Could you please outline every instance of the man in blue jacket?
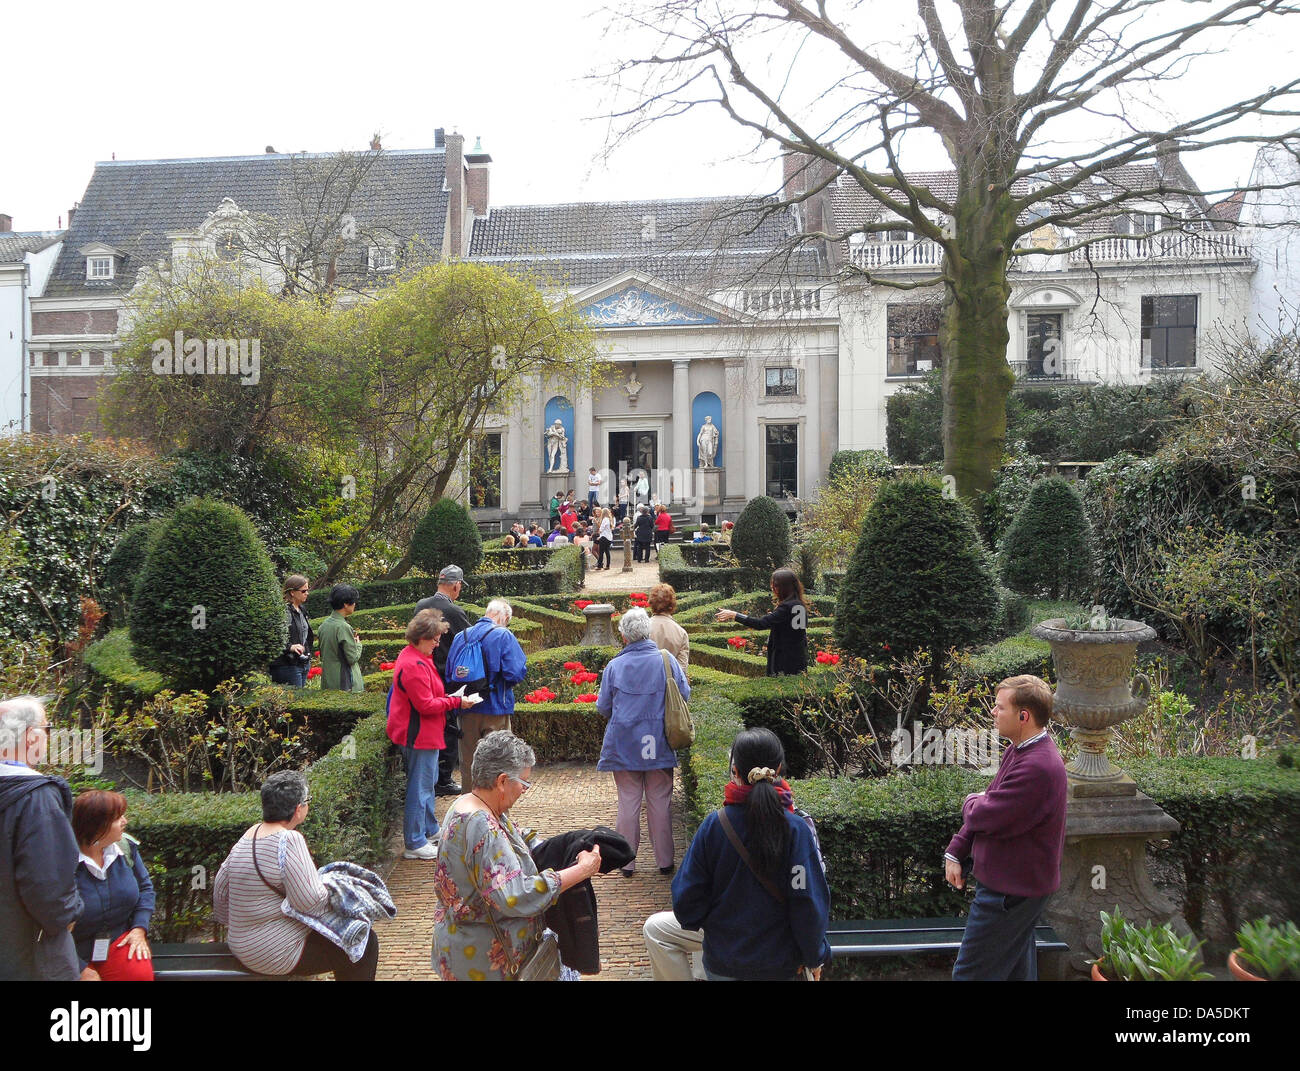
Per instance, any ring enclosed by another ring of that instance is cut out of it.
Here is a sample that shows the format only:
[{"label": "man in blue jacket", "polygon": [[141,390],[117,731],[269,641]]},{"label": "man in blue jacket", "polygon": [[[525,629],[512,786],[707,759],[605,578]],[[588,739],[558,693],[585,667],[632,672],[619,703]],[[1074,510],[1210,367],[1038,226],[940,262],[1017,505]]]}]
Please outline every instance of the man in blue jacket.
[{"label": "man in blue jacket", "polygon": [[70,788],[62,778],[43,776],[31,767],[46,762],[50,726],[42,702],[31,695],[0,703],[0,980],[77,980],[80,969],[69,928],[82,912],[82,902],[74,882],[79,853],[69,820],[72,803]]},{"label": "man in blue jacket", "polygon": [[[508,627],[514,612],[506,600],[494,599],[488,603],[483,618],[456,636],[448,653],[445,685],[449,693],[465,682],[456,679],[454,667],[467,645],[477,642],[481,645],[486,685],[481,691],[484,701],[472,710],[462,709],[458,714],[462,734],[459,746],[462,781],[472,768],[472,756],[479,740],[488,733],[511,728],[510,716],[515,708],[514,688],[526,675],[526,657],[520,644]],[[467,691],[480,690],[470,686]]]}]

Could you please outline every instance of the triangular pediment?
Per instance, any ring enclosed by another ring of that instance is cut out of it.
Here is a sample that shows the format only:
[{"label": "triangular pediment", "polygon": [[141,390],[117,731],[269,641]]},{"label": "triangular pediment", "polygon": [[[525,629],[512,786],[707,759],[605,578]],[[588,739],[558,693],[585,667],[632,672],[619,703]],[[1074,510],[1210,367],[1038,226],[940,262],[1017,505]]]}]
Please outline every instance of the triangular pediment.
[{"label": "triangular pediment", "polygon": [[704,296],[675,287],[639,272],[624,273],[573,295],[582,315],[595,327],[604,328],[703,326],[737,322],[732,311]]}]

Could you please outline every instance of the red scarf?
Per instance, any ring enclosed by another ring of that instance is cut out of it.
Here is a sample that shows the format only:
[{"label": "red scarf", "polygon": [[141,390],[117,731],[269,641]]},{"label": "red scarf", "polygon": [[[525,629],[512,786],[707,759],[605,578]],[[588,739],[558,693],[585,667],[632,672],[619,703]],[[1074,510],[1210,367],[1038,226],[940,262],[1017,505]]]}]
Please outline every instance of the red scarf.
[{"label": "red scarf", "polygon": [[[754,786],[748,785],[742,786],[733,781],[729,781],[725,787],[724,800],[725,805],[747,805],[749,797]],[[794,808],[792,791],[787,781],[782,778],[773,783],[781,802],[786,810],[793,812]]]}]

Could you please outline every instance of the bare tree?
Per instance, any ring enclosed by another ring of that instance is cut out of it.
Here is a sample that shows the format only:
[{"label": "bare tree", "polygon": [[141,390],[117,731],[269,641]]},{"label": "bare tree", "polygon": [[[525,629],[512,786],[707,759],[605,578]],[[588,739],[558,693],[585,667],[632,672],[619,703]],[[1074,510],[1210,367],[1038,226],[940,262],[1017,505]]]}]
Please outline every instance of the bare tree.
[{"label": "bare tree", "polygon": [[[1241,96],[1240,83],[1224,87],[1219,104],[1189,108],[1185,93],[1176,103],[1180,114],[1160,116],[1162,90],[1171,98],[1193,65],[1234,31],[1269,29],[1300,6],[1275,0],[920,0],[900,43],[876,41],[882,5],[824,0],[661,0],[630,5],[624,24],[649,35],[645,53],[616,67],[613,82],[635,98],[614,110],[626,137],[650,123],[705,107],[715,107],[767,144],[808,158],[802,181],[780,203],[810,206],[843,176],[883,209],[877,216],[838,228],[824,215],[809,211],[802,241],[843,242],[850,236],[905,226],[940,249],[937,278],[903,279],[851,263],[844,270],[877,284],[907,289],[940,284],[944,288],[940,340],[943,357],[945,466],[962,496],[976,506],[1002,457],[1006,430],[1005,403],[1015,378],[1007,362],[1009,267],[1014,257],[1035,253],[1067,253],[1117,234],[1096,222],[1153,199],[1165,207],[1152,230],[1159,235],[1188,226],[1179,204],[1199,204],[1202,227],[1207,206],[1174,153],[1277,140],[1251,124],[1261,117],[1275,126],[1294,120],[1298,78]],[[904,145],[936,138],[956,171],[942,181],[906,173],[901,164]],[[1048,249],[1033,238],[1049,223],[1065,238]]]}]

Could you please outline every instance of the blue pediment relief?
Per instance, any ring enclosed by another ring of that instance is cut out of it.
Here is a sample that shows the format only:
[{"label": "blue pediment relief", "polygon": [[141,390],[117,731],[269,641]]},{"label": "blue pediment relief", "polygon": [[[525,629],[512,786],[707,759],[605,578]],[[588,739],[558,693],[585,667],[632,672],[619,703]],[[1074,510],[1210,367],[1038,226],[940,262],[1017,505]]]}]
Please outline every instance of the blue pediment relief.
[{"label": "blue pediment relief", "polygon": [[582,313],[595,327],[674,326],[714,324],[720,322],[717,318],[679,304],[636,285],[632,285],[583,307]]}]

